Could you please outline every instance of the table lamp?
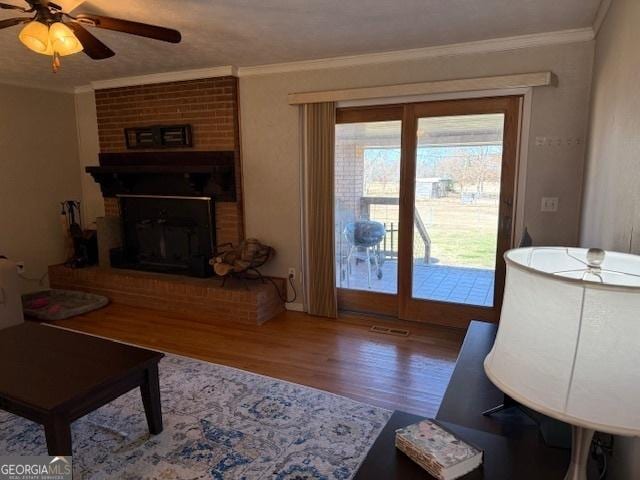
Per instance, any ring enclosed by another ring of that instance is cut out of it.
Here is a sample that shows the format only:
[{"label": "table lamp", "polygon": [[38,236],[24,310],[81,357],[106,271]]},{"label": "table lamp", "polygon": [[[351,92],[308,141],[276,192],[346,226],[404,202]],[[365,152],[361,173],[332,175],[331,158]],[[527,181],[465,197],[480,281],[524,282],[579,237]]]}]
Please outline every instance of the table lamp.
[{"label": "table lamp", "polygon": [[640,256],[590,249],[550,247],[532,247],[510,250],[505,255],[507,269],[503,303],[496,341],[484,364],[487,376],[503,392],[527,407],[572,425],[572,451],[570,464],[565,480],[587,480],[587,462],[594,431],[631,436],[640,435]]}]

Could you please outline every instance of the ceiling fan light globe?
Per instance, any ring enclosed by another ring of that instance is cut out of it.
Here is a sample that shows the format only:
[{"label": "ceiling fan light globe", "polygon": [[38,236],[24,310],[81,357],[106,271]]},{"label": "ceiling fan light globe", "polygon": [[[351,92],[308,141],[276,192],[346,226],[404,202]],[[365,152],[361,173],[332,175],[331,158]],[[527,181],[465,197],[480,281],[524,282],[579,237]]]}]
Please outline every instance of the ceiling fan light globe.
[{"label": "ceiling fan light globe", "polygon": [[83,47],[81,43],[70,28],[60,22],[53,23],[49,30],[49,39],[52,51],[51,56],[55,51],[61,56],[71,55],[82,51]]},{"label": "ceiling fan light globe", "polygon": [[47,49],[43,52],[38,52],[45,55],[52,56],[54,55],[54,53],[52,45],[50,40],[49,38],[47,45]]},{"label": "ceiling fan light globe", "polygon": [[21,30],[18,36],[20,41],[28,48],[36,53],[47,54],[49,43],[49,27],[41,22],[35,21],[31,21]]}]

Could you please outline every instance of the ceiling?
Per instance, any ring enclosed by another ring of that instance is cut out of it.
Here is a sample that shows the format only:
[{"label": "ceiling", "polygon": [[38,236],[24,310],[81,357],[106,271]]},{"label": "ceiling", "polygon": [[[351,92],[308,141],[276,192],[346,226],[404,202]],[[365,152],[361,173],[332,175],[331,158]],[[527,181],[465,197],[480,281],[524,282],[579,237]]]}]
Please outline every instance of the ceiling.
[{"label": "ceiling", "polygon": [[[30,52],[16,39],[20,26],[0,30],[0,81],[47,85],[61,88],[85,85],[92,81],[144,74],[229,65],[249,66],[434,46],[512,36],[588,27],[592,26],[601,0],[257,0],[63,0],[56,2],[77,13],[89,12],[176,28],[183,33],[183,43],[175,45],[103,30],[92,31],[116,52],[116,56],[102,61],[91,61],[84,53],[63,58],[62,70],[57,74],[50,73],[50,58]],[[16,16],[16,12],[0,10],[0,19]],[[25,5],[19,0],[3,0],[18,5]]]}]

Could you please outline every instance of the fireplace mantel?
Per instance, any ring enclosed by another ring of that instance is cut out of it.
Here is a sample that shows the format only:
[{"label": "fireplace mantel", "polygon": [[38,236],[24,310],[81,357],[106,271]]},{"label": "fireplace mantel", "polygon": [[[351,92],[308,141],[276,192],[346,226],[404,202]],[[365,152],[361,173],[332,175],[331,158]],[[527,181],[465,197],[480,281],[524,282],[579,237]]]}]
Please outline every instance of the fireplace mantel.
[{"label": "fireplace mantel", "polygon": [[236,202],[235,161],[235,151],[198,151],[196,152],[132,152],[100,154],[100,166],[86,167],[86,171],[100,184],[103,197],[113,197],[124,194],[155,195],[200,195],[210,196],[218,202]]}]

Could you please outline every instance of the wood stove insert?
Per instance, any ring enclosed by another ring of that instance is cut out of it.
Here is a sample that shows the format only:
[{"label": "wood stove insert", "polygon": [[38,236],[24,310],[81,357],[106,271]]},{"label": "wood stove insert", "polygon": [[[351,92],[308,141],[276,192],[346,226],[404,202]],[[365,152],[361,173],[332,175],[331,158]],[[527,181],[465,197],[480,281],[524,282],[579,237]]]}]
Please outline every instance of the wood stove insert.
[{"label": "wood stove insert", "polygon": [[208,262],[216,253],[215,201],[236,202],[235,151],[216,152],[148,152],[100,154],[100,166],[85,168],[99,184],[105,197],[115,197],[119,199],[123,231],[122,246],[111,251],[110,258],[112,267],[205,277],[213,274]]}]

